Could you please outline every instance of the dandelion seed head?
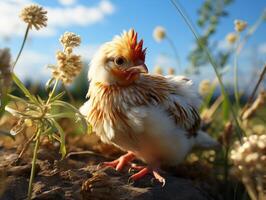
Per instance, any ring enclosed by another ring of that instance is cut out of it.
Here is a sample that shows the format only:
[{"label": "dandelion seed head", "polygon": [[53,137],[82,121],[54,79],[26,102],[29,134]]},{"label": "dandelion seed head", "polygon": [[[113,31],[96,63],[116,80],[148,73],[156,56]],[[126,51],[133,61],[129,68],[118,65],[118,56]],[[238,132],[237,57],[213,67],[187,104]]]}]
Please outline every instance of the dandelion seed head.
[{"label": "dandelion seed head", "polygon": [[38,30],[43,27],[46,27],[47,25],[47,11],[42,8],[41,6],[37,5],[30,5],[22,9],[21,14],[20,12],[20,17],[23,21],[29,25],[29,29],[30,28],[34,27],[37,31]]},{"label": "dandelion seed head", "polygon": [[242,20],[235,20],[234,23],[234,27],[237,32],[241,32],[246,29],[247,25],[247,22]]},{"label": "dandelion seed head", "polygon": [[160,42],[166,37],[166,32],[165,28],[161,26],[157,26],[154,30],[153,32],[153,36],[155,40],[155,41]]}]

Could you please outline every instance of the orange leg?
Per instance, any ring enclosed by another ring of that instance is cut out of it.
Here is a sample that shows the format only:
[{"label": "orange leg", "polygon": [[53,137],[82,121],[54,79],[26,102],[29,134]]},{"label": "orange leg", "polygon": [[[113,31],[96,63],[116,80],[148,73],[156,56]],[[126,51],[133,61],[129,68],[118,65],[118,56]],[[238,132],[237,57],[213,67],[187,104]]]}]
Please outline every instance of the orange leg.
[{"label": "orange leg", "polygon": [[135,155],[131,152],[126,153],[128,154],[123,155],[117,159],[113,161],[109,162],[104,162],[100,165],[103,166],[107,166],[115,168],[117,171],[121,171],[124,167],[126,165],[130,162],[135,159]]},{"label": "orange leg", "polygon": [[138,166],[134,165],[133,166],[132,164],[131,169],[139,170],[139,171],[131,176],[130,176],[129,180],[131,180],[135,181],[139,180],[148,174],[151,173],[153,174],[154,178],[162,184],[162,188],[165,184],[165,178],[160,175],[158,171],[159,170],[153,169],[151,169],[147,167]]}]

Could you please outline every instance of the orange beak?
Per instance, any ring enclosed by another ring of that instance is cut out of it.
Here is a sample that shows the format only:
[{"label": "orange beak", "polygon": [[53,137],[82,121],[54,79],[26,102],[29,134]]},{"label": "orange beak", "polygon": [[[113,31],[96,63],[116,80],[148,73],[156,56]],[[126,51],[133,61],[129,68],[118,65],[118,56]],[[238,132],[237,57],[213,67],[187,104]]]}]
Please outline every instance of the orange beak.
[{"label": "orange beak", "polygon": [[114,68],[112,69],[112,73],[122,81],[125,82],[125,85],[129,84],[138,78],[141,73],[148,73],[148,69],[146,65],[145,64],[141,64],[141,65],[130,67],[125,70],[122,70],[118,68]]}]

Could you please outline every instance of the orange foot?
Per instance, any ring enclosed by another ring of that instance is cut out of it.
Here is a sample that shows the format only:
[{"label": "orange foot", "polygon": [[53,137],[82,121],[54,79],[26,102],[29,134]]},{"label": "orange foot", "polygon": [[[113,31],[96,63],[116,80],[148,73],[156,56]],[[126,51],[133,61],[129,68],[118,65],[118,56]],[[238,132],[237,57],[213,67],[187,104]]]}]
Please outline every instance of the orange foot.
[{"label": "orange foot", "polygon": [[132,164],[131,169],[138,170],[139,170],[139,171],[131,176],[130,175],[129,181],[135,181],[139,180],[148,174],[151,173],[153,174],[154,178],[162,184],[162,188],[164,186],[166,181],[165,182],[165,178],[160,175],[157,169],[151,169],[147,167],[133,165]]},{"label": "orange foot", "polygon": [[117,159],[113,161],[109,162],[104,162],[101,164],[101,168],[103,165],[103,167],[107,166],[115,168],[117,171],[121,171],[125,166],[126,165],[130,162],[135,159],[135,155],[131,152],[126,153],[128,154],[123,155]]}]

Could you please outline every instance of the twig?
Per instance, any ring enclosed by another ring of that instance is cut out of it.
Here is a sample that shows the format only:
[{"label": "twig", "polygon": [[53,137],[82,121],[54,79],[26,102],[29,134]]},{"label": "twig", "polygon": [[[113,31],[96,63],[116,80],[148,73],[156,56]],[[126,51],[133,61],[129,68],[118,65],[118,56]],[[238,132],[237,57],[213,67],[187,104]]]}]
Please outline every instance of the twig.
[{"label": "twig", "polygon": [[247,102],[242,111],[240,115],[240,119],[242,119],[243,116],[247,109],[250,107],[251,103],[253,100],[260,84],[262,81],[266,72],[266,64],[265,64],[263,69],[260,75],[259,79],[252,92]]},{"label": "twig", "polygon": [[28,148],[30,143],[32,142],[35,136],[35,134],[34,134],[29,138],[31,139],[27,140],[28,141],[24,144],[22,149],[17,159],[18,161],[20,159]]}]

